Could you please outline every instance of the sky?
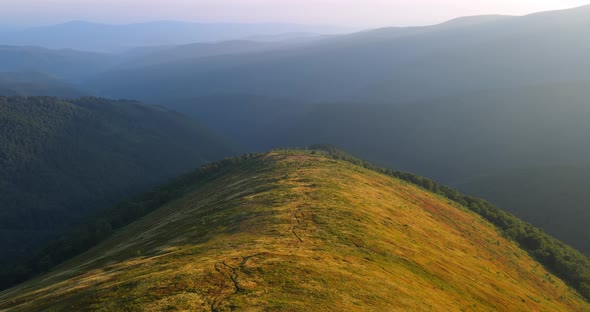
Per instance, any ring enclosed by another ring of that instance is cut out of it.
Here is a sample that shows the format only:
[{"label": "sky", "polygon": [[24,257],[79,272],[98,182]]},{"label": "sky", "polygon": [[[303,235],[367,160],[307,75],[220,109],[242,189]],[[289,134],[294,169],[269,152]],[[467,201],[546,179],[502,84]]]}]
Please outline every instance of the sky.
[{"label": "sky", "polygon": [[160,20],[174,20],[202,22],[283,22],[303,24],[326,25],[367,28],[371,27],[425,25],[439,23],[456,17],[472,15],[489,14],[523,15],[535,12],[568,8],[589,4],[590,0],[581,1],[575,0],[391,0],[0,0],[0,23],[6,25],[33,26],[54,24],[75,20],[120,24]]}]

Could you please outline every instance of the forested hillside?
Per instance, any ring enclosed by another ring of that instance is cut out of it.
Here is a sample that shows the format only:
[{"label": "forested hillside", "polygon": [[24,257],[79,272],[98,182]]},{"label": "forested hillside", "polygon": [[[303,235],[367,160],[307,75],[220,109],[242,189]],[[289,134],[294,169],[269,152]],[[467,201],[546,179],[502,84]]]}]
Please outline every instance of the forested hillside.
[{"label": "forested hillside", "polygon": [[48,74],[37,72],[0,72],[0,96],[53,96],[63,98],[73,98],[88,95],[89,92],[84,91],[75,86],[65,82],[57,77]]},{"label": "forested hillside", "polygon": [[0,72],[39,72],[54,75],[69,82],[80,82],[90,77],[108,69],[115,65],[118,61],[113,55],[101,53],[95,53],[71,50],[51,50],[46,48],[26,46],[12,46],[2,45],[0,41]]},{"label": "forested hillside", "polygon": [[588,185],[590,185],[590,165],[569,166],[562,165],[560,166],[544,166],[517,168],[497,172],[477,177],[458,183],[457,187],[464,192],[493,201],[499,207],[514,214],[519,217],[544,229],[561,240],[569,243],[590,256],[590,232],[588,228],[588,220],[590,220],[590,196],[588,196]]},{"label": "forested hillside", "polygon": [[289,133],[298,126],[302,118],[306,116],[315,106],[308,104],[281,98],[241,94],[220,94],[189,99],[177,98],[171,100],[172,105],[179,111],[207,126],[216,132],[232,139],[236,146],[245,152],[261,151],[291,144]]},{"label": "forested hillside", "polygon": [[66,101],[48,97],[0,97],[0,208],[0,264],[17,262],[73,224],[94,213],[100,208],[104,208],[197,166],[230,154],[230,150],[221,139],[182,115],[159,107],[152,107],[129,101],[113,101],[95,98],[84,98]]}]

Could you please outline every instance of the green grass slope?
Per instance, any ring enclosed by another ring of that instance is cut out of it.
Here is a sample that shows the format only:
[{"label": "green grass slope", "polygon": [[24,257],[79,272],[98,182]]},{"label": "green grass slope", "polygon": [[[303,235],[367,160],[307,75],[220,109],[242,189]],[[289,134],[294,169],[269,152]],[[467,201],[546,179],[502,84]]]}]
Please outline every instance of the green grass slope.
[{"label": "green grass slope", "polygon": [[316,151],[276,151],[229,164],[183,188],[181,194],[146,216],[114,233],[111,237],[87,252],[64,263],[47,275],[0,293],[0,310],[17,311],[292,311],[589,311],[590,305],[561,280],[553,275],[483,218],[447,198],[408,182]]},{"label": "green grass slope", "polygon": [[474,195],[482,197],[590,255],[590,215],[587,210],[589,199],[586,191],[590,154],[590,145],[586,143],[590,128],[589,81],[564,84],[551,84],[521,88],[490,90],[398,106],[394,102],[387,105],[349,104],[327,104],[292,124],[296,125],[284,135],[292,146],[303,146],[317,142],[330,142],[366,159],[384,166],[421,174]]},{"label": "green grass slope", "polygon": [[231,152],[217,137],[184,116],[158,107],[151,107],[134,102],[87,98],[66,101],[48,97],[0,97],[0,289],[10,279],[2,274],[4,264],[20,262],[52,237],[58,235],[71,225],[95,213],[97,209],[106,208],[123,199],[149,189],[197,166],[225,156]]}]

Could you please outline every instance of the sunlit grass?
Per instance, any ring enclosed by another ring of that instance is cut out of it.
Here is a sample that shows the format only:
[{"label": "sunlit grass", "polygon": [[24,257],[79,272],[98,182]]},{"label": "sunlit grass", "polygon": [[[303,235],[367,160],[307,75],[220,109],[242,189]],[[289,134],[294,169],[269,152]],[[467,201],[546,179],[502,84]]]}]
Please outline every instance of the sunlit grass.
[{"label": "sunlit grass", "polygon": [[443,198],[409,184],[345,162],[332,160],[306,152],[281,151],[270,153],[262,159],[248,160],[237,169],[193,190],[190,194],[169,204],[128,227],[98,247],[64,264],[51,274],[0,294],[0,309],[12,307],[17,311],[70,311],[89,310],[112,311],[268,311],[432,311],[590,311],[590,306],[556,277],[552,276],[513,243],[505,240],[488,222]]}]

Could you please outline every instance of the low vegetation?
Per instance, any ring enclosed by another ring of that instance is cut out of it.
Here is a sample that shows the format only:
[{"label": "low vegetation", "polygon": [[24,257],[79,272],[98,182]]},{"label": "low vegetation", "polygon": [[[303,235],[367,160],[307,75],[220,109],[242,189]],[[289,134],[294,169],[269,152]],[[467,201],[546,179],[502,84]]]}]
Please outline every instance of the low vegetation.
[{"label": "low vegetation", "polygon": [[[75,237],[91,237],[79,242],[81,249],[71,248],[71,254],[87,251],[57,266],[49,274],[0,293],[0,308],[31,311],[54,310],[144,311],[185,310],[229,311],[242,309],[299,311],[312,309],[320,311],[335,310],[358,311],[391,309],[410,310],[430,310],[434,307],[451,311],[489,311],[510,307],[516,311],[586,311],[590,307],[577,293],[547,270],[510,240],[499,225],[494,226],[446,196],[441,186],[438,195],[424,188],[430,186],[426,180],[390,172],[378,170],[334,149],[314,147],[307,151],[276,151],[222,161],[180,178],[171,184],[120,205],[103,215],[102,220],[89,223],[87,232],[78,232],[53,246],[75,246]],[[59,263],[61,251],[56,251],[51,260]]]},{"label": "low vegetation", "polygon": [[381,173],[413,183],[429,191],[446,197],[482,216],[497,227],[504,236],[516,242],[534,258],[581,293],[586,299],[590,301],[590,260],[578,251],[545,233],[544,231],[529,224],[504,211],[497,208],[485,200],[465,195],[448,187],[438,184],[430,179],[407,173],[377,167],[367,162],[361,160],[330,146],[312,146],[311,148],[320,149],[332,158],[347,161]]}]

